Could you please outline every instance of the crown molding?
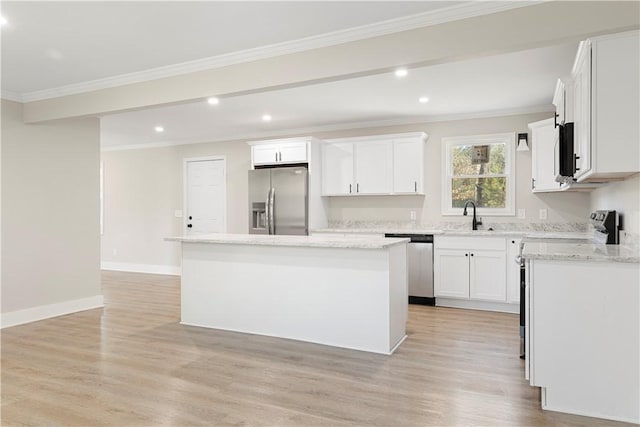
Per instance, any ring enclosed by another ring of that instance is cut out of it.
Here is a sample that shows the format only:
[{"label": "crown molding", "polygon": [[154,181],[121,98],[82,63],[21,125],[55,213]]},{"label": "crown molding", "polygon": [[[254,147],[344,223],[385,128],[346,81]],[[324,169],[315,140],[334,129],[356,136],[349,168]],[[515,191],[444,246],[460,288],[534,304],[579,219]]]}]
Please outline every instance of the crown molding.
[{"label": "crown molding", "polygon": [[21,102],[30,102],[77,94],[186,74],[293,53],[405,31],[434,25],[503,11],[538,4],[542,0],[524,0],[522,1],[472,1],[428,12],[392,19],[371,24],[280,43],[263,46],[157,68],[43,90],[28,92],[19,95]]},{"label": "crown molding", "polygon": [[3,99],[21,103],[24,102],[22,97],[19,93],[2,89],[0,93],[0,97]]},{"label": "crown molding", "polygon": [[553,105],[543,105],[531,107],[497,110],[485,112],[440,115],[428,116],[419,121],[415,117],[384,120],[351,122],[332,125],[287,129],[267,133],[259,132],[236,135],[231,139],[229,137],[188,139],[124,145],[120,145],[101,147],[101,152],[121,151],[167,147],[207,143],[213,143],[254,140],[265,140],[286,137],[294,137],[298,135],[309,135],[314,133],[371,128],[405,125],[416,125],[439,122],[477,119],[541,113],[547,112],[551,114],[554,110]]}]

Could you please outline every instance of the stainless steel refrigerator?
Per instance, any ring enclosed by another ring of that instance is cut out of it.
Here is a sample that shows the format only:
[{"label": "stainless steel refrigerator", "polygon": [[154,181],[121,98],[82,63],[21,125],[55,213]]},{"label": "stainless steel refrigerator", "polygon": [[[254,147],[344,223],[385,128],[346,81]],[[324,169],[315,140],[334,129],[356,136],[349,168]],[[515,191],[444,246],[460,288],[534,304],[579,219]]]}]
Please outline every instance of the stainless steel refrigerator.
[{"label": "stainless steel refrigerator", "polygon": [[249,171],[249,234],[304,235],[308,235],[308,172],[306,167],[284,167],[280,168],[257,169]]}]

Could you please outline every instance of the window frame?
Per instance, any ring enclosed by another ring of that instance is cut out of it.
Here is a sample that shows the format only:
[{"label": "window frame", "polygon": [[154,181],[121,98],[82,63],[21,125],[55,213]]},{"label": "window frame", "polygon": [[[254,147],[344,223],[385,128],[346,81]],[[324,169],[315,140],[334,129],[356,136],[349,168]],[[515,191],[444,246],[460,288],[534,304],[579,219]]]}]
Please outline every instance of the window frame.
[{"label": "window frame", "polygon": [[[442,137],[442,146],[443,150],[442,159],[442,196],[441,198],[442,214],[447,216],[462,215],[463,208],[456,208],[452,207],[452,178],[454,178],[451,152],[454,147],[462,145],[486,145],[505,144],[505,173],[506,181],[505,185],[506,197],[504,208],[477,208],[477,214],[485,216],[515,216],[516,163],[515,150],[515,145],[516,137],[515,132],[493,134],[446,137]],[[486,177],[497,176],[493,174]]]}]

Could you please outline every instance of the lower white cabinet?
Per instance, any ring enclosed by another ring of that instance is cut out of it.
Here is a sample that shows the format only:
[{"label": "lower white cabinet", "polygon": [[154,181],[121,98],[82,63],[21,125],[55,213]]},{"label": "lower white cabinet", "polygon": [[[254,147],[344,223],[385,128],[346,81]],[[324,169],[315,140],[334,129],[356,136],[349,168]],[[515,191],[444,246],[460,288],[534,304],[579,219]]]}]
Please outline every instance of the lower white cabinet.
[{"label": "lower white cabinet", "polygon": [[507,249],[504,237],[488,237],[437,236],[434,240],[434,297],[439,298],[451,298],[455,299],[507,303]]}]

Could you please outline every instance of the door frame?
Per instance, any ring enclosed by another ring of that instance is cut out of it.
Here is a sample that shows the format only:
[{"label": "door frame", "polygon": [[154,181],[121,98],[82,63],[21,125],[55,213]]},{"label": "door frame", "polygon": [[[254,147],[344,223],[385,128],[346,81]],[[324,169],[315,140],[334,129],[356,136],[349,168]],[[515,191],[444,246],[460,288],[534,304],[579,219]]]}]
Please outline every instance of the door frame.
[{"label": "door frame", "polygon": [[227,171],[226,156],[222,155],[218,155],[214,156],[207,156],[183,158],[183,220],[182,231],[185,236],[187,232],[187,215],[188,202],[187,198],[188,190],[188,181],[187,166],[189,162],[208,161],[222,161],[224,168],[224,175],[223,198],[224,202],[223,217],[223,232],[227,233]]}]

